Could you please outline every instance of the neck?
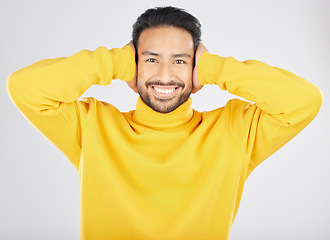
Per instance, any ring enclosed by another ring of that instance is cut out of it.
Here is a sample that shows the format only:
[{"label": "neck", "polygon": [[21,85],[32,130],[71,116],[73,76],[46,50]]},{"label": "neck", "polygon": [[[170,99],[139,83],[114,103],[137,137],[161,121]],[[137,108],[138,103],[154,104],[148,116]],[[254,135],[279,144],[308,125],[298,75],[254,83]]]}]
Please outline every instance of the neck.
[{"label": "neck", "polygon": [[145,104],[139,96],[133,116],[133,121],[141,125],[147,126],[147,127],[159,130],[175,130],[182,127],[186,126],[189,121],[193,118],[194,112],[191,107],[192,102],[191,98],[190,98],[176,109],[171,112],[167,113],[160,113],[155,111]]}]

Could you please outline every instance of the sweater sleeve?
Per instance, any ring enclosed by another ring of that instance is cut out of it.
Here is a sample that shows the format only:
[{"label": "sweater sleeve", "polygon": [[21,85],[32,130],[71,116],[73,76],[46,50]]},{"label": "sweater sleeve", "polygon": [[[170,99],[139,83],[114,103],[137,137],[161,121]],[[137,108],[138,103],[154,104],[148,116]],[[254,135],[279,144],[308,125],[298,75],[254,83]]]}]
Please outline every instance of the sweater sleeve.
[{"label": "sweater sleeve", "polygon": [[93,84],[104,85],[110,84],[112,80],[118,78],[125,81],[129,81],[133,79],[135,71],[134,54],[128,45],[121,49],[116,48],[108,50],[102,46],[94,51],[83,50],[69,57],[43,60],[17,71],[10,75],[7,81],[7,90],[12,100],[18,108],[30,122],[59,148],[67,157],[77,170],[78,169],[81,149],[81,133],[88,120],[92,114],[89,110],[89,102],[76,100]]},{"label": "sweater sleeve", "polygon": [[317,115],[322,103],[322,93],[316,86],[302,78],[292,73],[282,69],[270,66],[264,63],[254,60],[249,60],[244,62],[240,62],[233,58],[225,58],[205,52],[202,55],[198,64],[198,79],[201,84],[217,84],[220,88],[254,103],[235,101],[231,101],[229,105],[231,109],[230,123],[231,133],[241,147],[243,152],[251,157],[248,175],[256,166],[286,143],[303,129]]}]

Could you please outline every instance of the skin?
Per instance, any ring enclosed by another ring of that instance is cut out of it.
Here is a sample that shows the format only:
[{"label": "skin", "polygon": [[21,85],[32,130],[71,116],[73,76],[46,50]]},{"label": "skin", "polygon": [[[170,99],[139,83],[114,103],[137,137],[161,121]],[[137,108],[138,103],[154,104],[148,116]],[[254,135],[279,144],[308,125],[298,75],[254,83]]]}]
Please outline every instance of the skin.
[{"label": "skin", "polygon": [[[204,45],[200,43],[194,56],[193,40],[191,35],[186,30],[170,26],[163,26],[145,29],[141,34],[139,38],[139,43],[137,51],[138,59],[136,75],[133,80],[127,83],[134,91],[139,93],[143,101],[154,110],[161,113],[167,113],[173,111],[187,100],[191,93],[195,93],[201,89],[202,85],[198,82],[197,75],[197,66],[199,59],[203,52],[207,51]],[[131,41],[128,45],[136,52]],[[194,60],[196,62],[196,66],[193,70]]]}]

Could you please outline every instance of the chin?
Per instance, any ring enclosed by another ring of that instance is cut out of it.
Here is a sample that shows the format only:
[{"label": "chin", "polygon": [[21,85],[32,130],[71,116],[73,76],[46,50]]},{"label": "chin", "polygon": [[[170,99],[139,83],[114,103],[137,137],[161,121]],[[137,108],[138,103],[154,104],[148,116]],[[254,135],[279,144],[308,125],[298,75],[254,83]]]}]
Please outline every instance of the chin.
[{"label": "chin", "polygon": [[157,104],[159,105],[148,106],[151,107],[154,111],[165,114],[168,113],[172,112],[173,111],[178,108],[181,104],[179,105],[175,104],[177,105],[165,105]]},{"label": "chin", "polygon": [[140,94],[140,96],[144,103],[150,107],[152,109],[157,112],[165,114],[173,111],[176,109],[189,99],[191,93],[187,94],[184,94],[178,97],[179,98],[165,99],[159,99],[155,98],[152,100],[151,100],[149,95],[147,95],[145,96]]}]

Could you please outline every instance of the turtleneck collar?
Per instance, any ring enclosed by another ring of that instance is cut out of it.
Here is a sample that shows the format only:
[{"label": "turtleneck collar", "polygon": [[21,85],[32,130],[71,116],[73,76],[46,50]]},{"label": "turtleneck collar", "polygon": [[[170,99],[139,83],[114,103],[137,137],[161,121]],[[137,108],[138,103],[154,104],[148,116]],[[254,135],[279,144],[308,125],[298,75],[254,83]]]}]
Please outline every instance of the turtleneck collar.
[{"label": "turtleneck collar", "polygon": [[139,125],[143,125],[155,129],[175,129],[183,127],[187,125],[189,121],[193,118],[194,112],[191,107],[192,103],[192,99],[190,98],[176,109],[169,113],[160,113],[155,111],[145,104],[139,96],[136,105],[136,109],[133,114],[133,121],[139,124]]}]

